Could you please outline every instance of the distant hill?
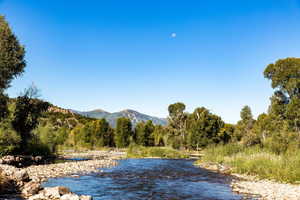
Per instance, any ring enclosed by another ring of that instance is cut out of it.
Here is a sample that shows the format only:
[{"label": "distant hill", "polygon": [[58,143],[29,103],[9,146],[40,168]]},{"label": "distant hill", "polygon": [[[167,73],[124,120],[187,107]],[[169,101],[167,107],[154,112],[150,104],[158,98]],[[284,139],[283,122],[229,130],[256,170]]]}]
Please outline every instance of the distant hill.
[{"label": "distant hill", "polygon": [[155,117],[140,113],[136,111],[128,109],[118,112],[112,113],[99,109],[95,110],[85,112],[73,110],[69,110],[75,113],[79,114],[83,116],[91,118],[95,118],[99,119],[104,118],[109,122],[112,127],[114,127],[116,126],[116,122],[118,118],[123,117],[129,118],[132,122],[133,126],[134,126],[139,122],[151,120],[154,124],[159,125],[165,125],[167,124],[167,120],[163,118],[161,118]]}]

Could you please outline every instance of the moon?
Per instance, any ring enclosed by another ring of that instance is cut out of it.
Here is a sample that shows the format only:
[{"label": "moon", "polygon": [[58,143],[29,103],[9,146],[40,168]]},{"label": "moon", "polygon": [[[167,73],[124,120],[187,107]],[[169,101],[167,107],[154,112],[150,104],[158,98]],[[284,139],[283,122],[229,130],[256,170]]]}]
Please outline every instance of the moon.
[{"label": "moon", "polygon": [[178,37],[176,36],[178,35],[174,32],[175,33],[171,33],[171,37],[174,38]]}]

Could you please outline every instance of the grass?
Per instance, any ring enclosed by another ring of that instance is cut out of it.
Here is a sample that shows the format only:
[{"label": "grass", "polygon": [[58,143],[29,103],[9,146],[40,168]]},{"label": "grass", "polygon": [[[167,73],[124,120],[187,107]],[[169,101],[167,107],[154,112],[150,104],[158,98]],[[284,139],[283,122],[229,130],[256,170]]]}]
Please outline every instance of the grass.
[{"label": "grass", "polygon": [[212,147],[208,148],[204,151],[204,155],[202,159],[196,162],[211,162],[229,165],[232,169],[233,172],[243,174],[254,175],[262,179],[269,179],[287,183],[300,183],[300,150],[295,150],[291,152],[278,155],[268,151],[268,150],[257,147],[251,147],[245,148],[240,145],[236,144],[228,144],[228,145]]},{"label": "grass", "polygon": [[184,152],[173,149],[169,147],[145,147],[137,145],[130,145],[127,151],[127,157],[130,158],[161,158],[180,159],[189,157],[184,153]]}]

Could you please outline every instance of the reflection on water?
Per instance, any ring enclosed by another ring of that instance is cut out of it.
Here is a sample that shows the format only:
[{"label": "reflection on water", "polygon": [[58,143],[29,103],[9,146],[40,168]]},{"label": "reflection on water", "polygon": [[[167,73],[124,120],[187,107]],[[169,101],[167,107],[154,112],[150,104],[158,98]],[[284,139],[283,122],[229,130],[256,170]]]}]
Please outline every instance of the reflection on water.
[{"label": "reflection on water", "polygon": [[204,169],[193,166],[193,161],[189,160],[146,159],[128,159],[119,161],[119,165],[113,168],[107,169],[103,169],[103,173],[96,173],[86,176],[82,176],[78,178],[70,178],[72,177],[50,179],[44,186],[52,186],[63,185],[70,188],[74,192],[79,194],[92,195],[95,200],[110,200],[114,199],[119,200],[148,199],[159,200],[163,199],[174,200],[180,200],[184,199],[195,200],[235,200],[242,199],[242,196],[232,193],[229,184],[229,177],[210,172]]}]

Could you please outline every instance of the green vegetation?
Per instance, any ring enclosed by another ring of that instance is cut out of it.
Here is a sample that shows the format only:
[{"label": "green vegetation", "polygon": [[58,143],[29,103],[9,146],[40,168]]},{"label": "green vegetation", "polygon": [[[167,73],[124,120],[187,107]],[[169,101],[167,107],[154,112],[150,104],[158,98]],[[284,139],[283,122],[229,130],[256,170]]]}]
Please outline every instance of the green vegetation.
[{"label": "green vegetation", "polygon": [[131,144],[133,145],[130,145],[127,151],[127,157],[130,158],[170,158],[175,159],[173,158],[180,159],[189,157],[187,155],[181,151],[179,151],[169,147],[147,147]]},{"label": "green vegetation", "polygon": [[272,152],[258,146],[246,147],[242,145],[234,144],[228,144],[207,148],[204,152],[204,156],[199,163],[204,162],[208,163],[211,162],[223,164],[231,166],[233,172],[243,174],[254,175],[260,178],[265,179],[270,179],[282,182],[295,183],[299,183],[300,179],[300,173],[299,169],[300,165],[300,150],[295,150],[278,155],[278,154]]}]

